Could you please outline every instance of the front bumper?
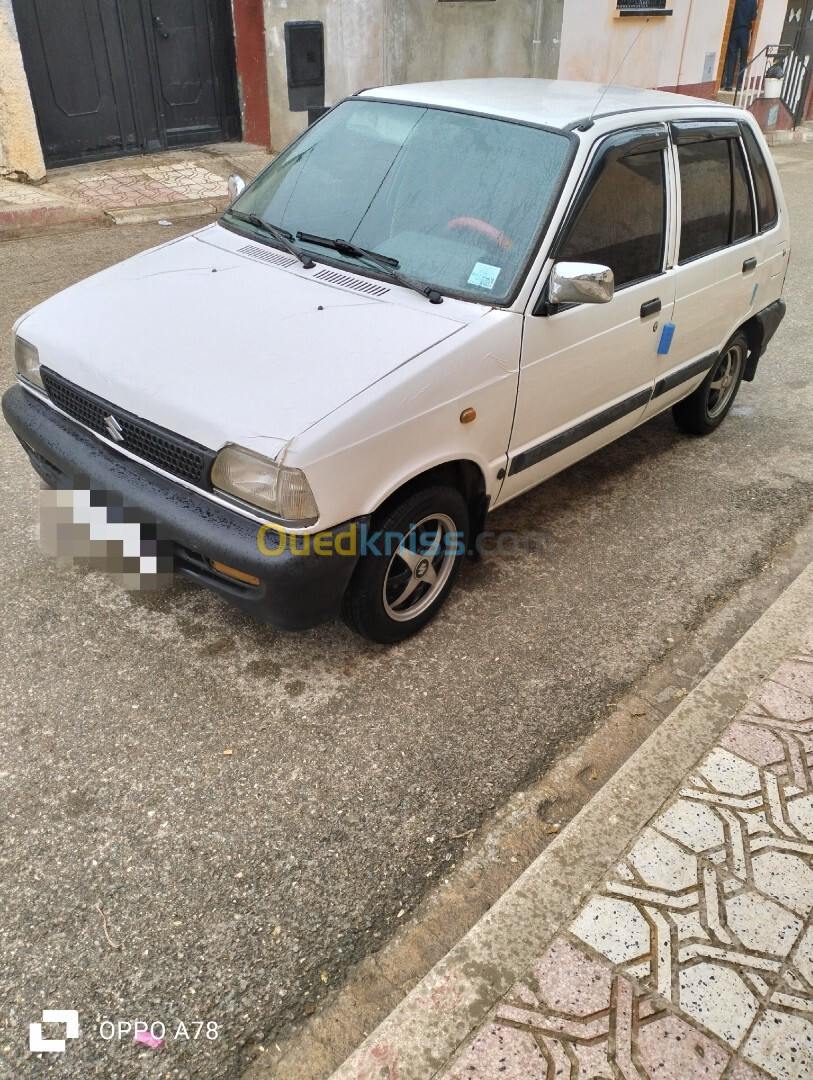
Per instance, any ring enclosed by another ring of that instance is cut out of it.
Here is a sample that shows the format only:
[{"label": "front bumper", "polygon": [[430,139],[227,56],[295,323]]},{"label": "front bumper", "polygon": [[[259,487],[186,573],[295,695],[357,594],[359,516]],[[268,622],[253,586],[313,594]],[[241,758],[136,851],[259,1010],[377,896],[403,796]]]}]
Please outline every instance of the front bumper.
[{"label": "front bumper", "polygon": [[[50,485],[112,492],[143,521],[156,524],[161,538],[172,545],[176,571],[214,590],[236,606],[283,630],[305,630],[336,617],[359,555],[359,544],[346,541],[348,530],[356,537],[366,518],[330,529],[322,549],[331,553],[299,553],[287,545],[277,554],[262,553],[277,546],[276,538],[259,543],[259,524],[121,455],[18,385],[8,390],[1,400],[4,417],[22,444],[34,468]],[[261,579],[259,585],[249,585],[221,576],[210,567],[212,559]],[[329,538],[343,536],[343,543],[332,544]]]}]

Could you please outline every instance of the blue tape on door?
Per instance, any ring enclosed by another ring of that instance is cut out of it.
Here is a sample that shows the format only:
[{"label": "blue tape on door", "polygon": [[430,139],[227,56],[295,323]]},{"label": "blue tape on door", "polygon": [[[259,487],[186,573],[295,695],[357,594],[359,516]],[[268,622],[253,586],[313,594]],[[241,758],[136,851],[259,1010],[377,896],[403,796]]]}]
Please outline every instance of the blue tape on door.
[{"label": "blue tape on door", "polygon": [[664,325],[658,349],[658,355],[667,355],[670,351],[676,328],[675,324],[668,323]]}]

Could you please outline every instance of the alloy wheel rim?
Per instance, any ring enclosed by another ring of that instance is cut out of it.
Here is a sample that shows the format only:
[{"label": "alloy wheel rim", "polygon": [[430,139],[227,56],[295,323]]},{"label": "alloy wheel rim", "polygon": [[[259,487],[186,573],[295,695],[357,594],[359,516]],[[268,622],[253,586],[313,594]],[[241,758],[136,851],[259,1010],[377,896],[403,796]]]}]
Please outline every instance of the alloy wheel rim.
[{"label": "alloy wheel rim", "polygon": [[397,622],[407,622],[423,614],[435,601],[442,591],[451,573],[456,555],[453,546],[445,542],[447,537],[458,532],[456,525],[448,515],[434,514],[425,517],[411,528],[392,555],[385,574],[382,595],[384,608],[389,618]]},{"label": "alloy wheel rim", "polygon": [[710,384],[706,409],[709,419],[715,419],[723,413],[730,403],[737,389],[739,377],[743,362],[743,352],[740,345],[734,345],[725,352],[719,361]]}]

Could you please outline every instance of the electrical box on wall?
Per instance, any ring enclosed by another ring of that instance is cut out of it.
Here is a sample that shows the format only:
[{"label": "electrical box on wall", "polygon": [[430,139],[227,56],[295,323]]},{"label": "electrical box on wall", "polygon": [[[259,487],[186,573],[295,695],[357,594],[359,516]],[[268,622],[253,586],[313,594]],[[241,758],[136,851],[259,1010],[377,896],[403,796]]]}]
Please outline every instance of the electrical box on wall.
[{"label": "electrical box on wall", "polygon": [[289,105],[290,111],[299,112],[320,109],[324,106],[325,92],[324,29],[323,22],[311,20],[287,21],[284,28]]}]

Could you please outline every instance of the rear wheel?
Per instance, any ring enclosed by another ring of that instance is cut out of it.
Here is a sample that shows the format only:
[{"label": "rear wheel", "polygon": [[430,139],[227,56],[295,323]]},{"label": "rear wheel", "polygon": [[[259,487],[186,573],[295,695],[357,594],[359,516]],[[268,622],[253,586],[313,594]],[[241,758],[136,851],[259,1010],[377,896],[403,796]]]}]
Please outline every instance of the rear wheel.
[{"label": "rear wheel", "polygon": [[725,347],[701,385],[693,393],[673,407],[673,416],[678,426],[688,433],[696,435],[708,435],[719,426],[731,408],[742,381],[748,350],[748,342],[744,333],[738,332]]},{"label": "rear wheel", "polygon": [[461,568],[468,542],[469,514],[466,502],[459,490],[447,485],[435,485],[407,496],[387,511],[375,524],[375,547],[379,553],[372,551],[362,555],[344,598],[342,615],[349,627],[369,640],[385,644],[395,643],[418,631],[435,616],[445,601]]}]

